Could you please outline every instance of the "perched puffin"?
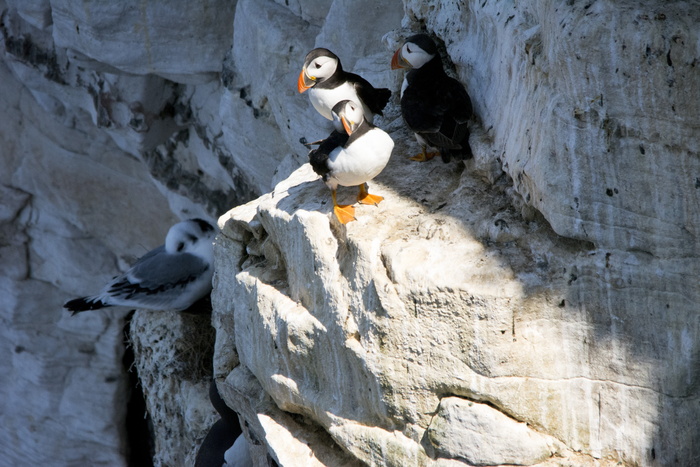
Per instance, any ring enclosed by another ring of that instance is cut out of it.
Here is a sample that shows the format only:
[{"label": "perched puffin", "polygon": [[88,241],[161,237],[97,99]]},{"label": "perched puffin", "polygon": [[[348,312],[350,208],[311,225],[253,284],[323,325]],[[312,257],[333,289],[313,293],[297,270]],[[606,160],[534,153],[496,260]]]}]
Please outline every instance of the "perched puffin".
[{"label": "perched puffin", "polygon": [[298,79],[298,90],[301,94],[309,89],[309,97],[312,104],[317,111],[327,119],[333,120],[331,111],[335,104],[343,100],[350,100],[362,104],[365,118],[369,123],[373,122],[374,114],[382,115],[382,111],[386,105],[391,95],[391,90],[384,88],[374,88],[369,82],[358,75],[344,71],[339,58],[330,50],[323,48],[316,48],[308,53]]},{"label": "perched puffin", "polygon": [[462,84],[445,73],[436,45],[430,37],[424,34],[418,34],[408,38],[392,57],[391,69],[410,68],[402,83],[401,94],[401,111],[406,124],[415,134],[422,147],[421,154],[410,159],[421,161],[426,161],[438,154],[425,152],[427,146],[437,148],[444,162],[449,162],[452,157],[463,160],[472,158],[472,152],[469,143],[469,130],[467,124],[473,112],[470,98]]},{"label": "perched puffin", "polygon": [[309,153],[310,162],[315,172],[320,175],[331,190],[335,215],[342,224],[355,220],[353,207],[349,205],[337,205],[336,192],[338,185],[347,186],[359,186],[358,202],[362,204],[377,204],[383,200],[381,196],[368,194],[366,182],[377,176],[388,163],[394,144],[390,136],[382,130],[374,126],[365,119],[362,106],[350,100],[343,100],[335,105],[332,110],[335,129],[317,148]]},{"label": "perched puffin", "polygon": [[64,303],[64,307],[74,315],[80,312],[114,306],[125,306],[145,309],[183,311],[211,292],[214,266],[213,259],[213,241],[216,234],[216,228],[207,221],[196,218],[180,222],[171,227],[165,239],[165,244],[152,250],[142,257],[125,273],[112,279],[97,295],[77,298]]}]

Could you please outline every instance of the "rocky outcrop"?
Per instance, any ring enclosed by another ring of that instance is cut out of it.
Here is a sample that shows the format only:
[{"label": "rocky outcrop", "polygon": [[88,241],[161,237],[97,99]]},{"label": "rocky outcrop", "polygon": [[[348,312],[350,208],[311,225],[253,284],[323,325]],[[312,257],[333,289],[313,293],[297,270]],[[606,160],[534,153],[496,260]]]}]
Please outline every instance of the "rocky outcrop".
[{"label": "rocky outcrop", "polygon": [[[127,464],[129,453],[124,425],[129,394],[127,370],[122,368],[124,311],[89,312],[71,319],[59,307],[67,297],[89,293],[157,244],[178,217],[219,218],[212,319],[214,342],[207,318],[136,312],[129,328],[155,439],[157,465],[188,463],[216,414],[207,403],[208,380],[213,372],[224,400],[238,412],[257,465],[497,465],[691,465],[698,462],[698,275],[700,159],[698,155],[698,10],[689,2],[561,2],[327,1],[323,0],[208,2],[201,9],[179,2],[128,3],[0,0],[0,99],[6,118],[1,118],[0,237],[3,378],[0,384],[0,446],[10,464]],[[435,36],[451,73],[467,85],[478,118],[472,124],[474,159],[465,164],[415,163],[406,159],[418,149],[401,121],[396,95],[377,122],[397,142],[390,165],[371,186],[386,201],[357,209],[358,221],[341,227],[332,216],[328,191],[308,167],[300,136],[312,141],[328,134],[329,125],[294,88],[304,54],[317,45],[336,50],[346,67],[379,86],[399,90],[402,74],[389,70],[389,58],[403,36],[422,28]]]},{"label": "rocky outcrop", "polygon": [[161,313],[143,310],[134,314],[129,323],[129,329],[135,357],[135,363],[153,431],[153,460],[155,465],[194,465],[198,445],[219,417],[209,401],[208,388],[212,375],[211,366],[214,333],[209,314]]},{"label": "rocky outcrop", "polygon": [[[480,465],[549,462],[663,464],[696,458],[694,366],[698,327],[695,319],[698,197],[694,173],[698,173],[697,136],[693,137],[696,83],[689,83],[697,55],[687,4],[663,10],[598,2],[589,6],[472,4],[462,9],[437,2],[408,2],[406,27],[419,20],[445,41],[445,50],[470,91],[481,121],[473,141],[476,159],[464,168],[408,164],[402,159],[413,150],[393,111],[381,123],[398,142],[392,163],[378,179],[383,205],[359,210],[359,222],[342,227],[329,218],[327,192],[304,167],[265,196],[220,218],[219,274],[236,280],[217,283],[214,312],[233,316],[234,331],[219,333],[231,343],[218,345],[214,369],[222,379],[238,364],[250,370],[278,407],[325,429],[342,448],[369,465],[438,465],[452,460]],[[454,399],[476,404],[485,412],[445,415]],[[481,418],[492,415],[524,429],[495,428]],[[229,402],[249,412],[249,403],[230,396]],[[663,117],[650,108],[664,101]],[[399,32],[384,38],[392,47]],[[472,438],[474,423],[484,431]],[[504,443],[501,429],[513,436]]]}]

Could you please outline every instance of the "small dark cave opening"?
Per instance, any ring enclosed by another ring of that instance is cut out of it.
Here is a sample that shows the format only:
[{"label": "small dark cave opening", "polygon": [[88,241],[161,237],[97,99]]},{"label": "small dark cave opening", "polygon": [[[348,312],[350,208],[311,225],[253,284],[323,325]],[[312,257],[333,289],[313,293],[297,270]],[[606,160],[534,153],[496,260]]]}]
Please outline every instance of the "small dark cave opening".
[{"label": "small dark cave opening", "polygon": [[130,396],[127,404],[126,425],[127,447],[128,447],[127,462],[128,467],[153,467],[154,446],[153,433],[150,416],[147,411],[145,399],[140,383],[133,348],[130,344],[130,329],[131,321],[134,311],[132,310],[125,319],[123,331],[125,346],[125,350],[122,362],[123,367],[127,374],[129,379]]}]

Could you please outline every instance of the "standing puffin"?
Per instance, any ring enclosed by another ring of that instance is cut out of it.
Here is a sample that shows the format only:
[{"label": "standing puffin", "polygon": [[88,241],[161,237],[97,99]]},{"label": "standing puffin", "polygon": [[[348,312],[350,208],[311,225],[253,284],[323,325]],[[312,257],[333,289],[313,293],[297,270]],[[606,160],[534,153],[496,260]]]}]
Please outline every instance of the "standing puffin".
[{"label": "standing puffin", "polygon": [[436,45],[430,37],[424,34],[418,34],[408,38],[392,57],[391,69],[410,68],[402,83],[401,94],[401,111],[406,124],[415,134],[422,147],[422,153],[410,159],[424,162],[434,157],[437,153],[426,153],[426,146],[437,147],[443,161],[448,163],[452,157],[463,160],[472,158],[472,152],[469,143],[469,131],[467,123],[472,115],[472,107],[470,98],[462,84],[445,73]]},{"label": "standing puffin", "polygon": [[336,192],[338,185],[347,186],[359,186],[358,202],[362,204],[377,204],[383,200],[381,196],[369,194],[365,183],[377,176],[388,163],[394,144],[390,136],[382,130],[374,126],[365,119],[362,107],[353,101],[343,100],[333,107],[332,114],[336,130],[314,150],[309,153],[310,162],[315,172],[322,176],[323,180],[331,190],[335,215],[342,224],[355,220],[354,209],[351,205],[337,205]]},{"label": "standing puffin", "polygon": [[349,100],[362,104],[365,119],[372,124],[374,114],[382,115],[382,111],[386,105],[391,95],[391,90],[384,88],[374,88],[369,82],[358,75],[344,71],[339,58],[330,50],[323,48],[316,48],[308,53],[298,79],[298,91],[302,93],[308,90],[311,103],[318,112],[327,119],[332,120],[332,109],[338,101]]}]

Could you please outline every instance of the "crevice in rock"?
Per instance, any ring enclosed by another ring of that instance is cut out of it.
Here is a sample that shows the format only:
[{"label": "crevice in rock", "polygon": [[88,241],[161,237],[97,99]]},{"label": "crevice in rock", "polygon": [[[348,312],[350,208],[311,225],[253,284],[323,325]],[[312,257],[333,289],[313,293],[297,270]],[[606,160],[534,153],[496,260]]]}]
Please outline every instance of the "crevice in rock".
[{"label": "crevice in rock", "polygon": [[2,34],[5,51],[19,61],[29,66],[39,69],[43,69],[43,75],[46,79],[62,85],[67,85],[57,59],[56,53],[52,50],[47,50],[42,48],[34,42],[29,34],[22,34],[16,37],[10,30],[12,25],[8,24],[8,15],[6,10],[0,17],[0,34]]},{"label": "crevice in rock", "polygon": [[[207,177],[200,171],[190,172],[185,169],[176,156],[176,151],[179,145],[187,146],[190,136],[190,129],[183,129],[157,148],[143,153],[143,158],[151,175],[170,190],[186,197],[205,206],[209,212],[219,215],[224,212],[232,206],[245,203],[254,197],[255,193],[241,176],[235,173],[230,174],[234,180],[234,188],[227,191],[209,188],[207,184]],[[220,155],[219,160],[223,160]]]},{"label": "crevice in rock", "polygon": [[130,325],[133,311],[126,317],[123,331],[125,342],[125,350],[122,362],[123,368],[127,373],[129,380],[130,396],[127,404],[126,425],[126,440],[128,447],[128,453],[127,462],[129,466],[148,467],[153,466],[154,446],[151,420],[146,407],[145,397],[141,388],[133,348],[130,344]]},{"label": "crevice in rock", "polygon": [[287,267],[284,257],[272,239],[266,231],[261,229],[258,235],[252,234],[244,243],[244,249],[239,262],[239,270],[247,272],[262,282],[275,288],[284,295],[289,296],[288,287],[288,278]]},{"label": "crevice in rock", "polygon": [[505,415],[516,422],[529,424],[527,421],[519,419],[507,410],[501,407],[496,403],[492,400],[485,398],[480,398],[476,396],[468,396],[456,394],[445,394],[440,396],[440,400],[450,397],[458,398],[472,403],[476,403],[480,404],[485,405]]}]

